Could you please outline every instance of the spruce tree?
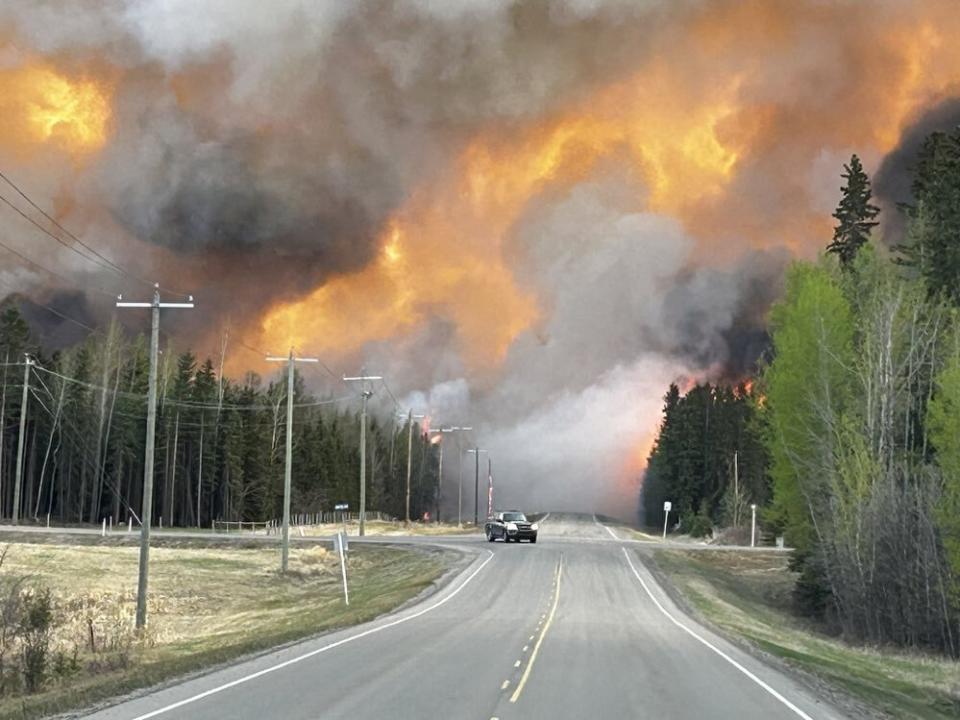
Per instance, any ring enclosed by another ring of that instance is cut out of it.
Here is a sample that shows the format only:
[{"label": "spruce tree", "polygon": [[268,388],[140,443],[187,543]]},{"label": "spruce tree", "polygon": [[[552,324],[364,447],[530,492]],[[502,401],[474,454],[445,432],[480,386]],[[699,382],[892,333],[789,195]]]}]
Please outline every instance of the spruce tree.
[{"label": "spruce tree", "polygon": [[861,247],[868,241],[870,232],[878,223],[875,219],[880,212],[879,208],[870,202],[872,195],[869,178],[863,169],[858,157],[855,153],[851,158],[850,163],[844,166],[844,172],[842,176],[847,182],[842,189],[842,199],[832,216],[839,222],[835,228],[833,240],[827,247],[827,251],[838,256],[843,267],[849,268]]},{"label": "spruce tree", "polygon": [[903,244],[895,248],[900,254],[897,263],[915,268],[924,279],[931,295],[948,297],[954,304],[960,304],[960,201],[960,126],[951,133],[934,132],[926,139],[917,158],[912,185],[913,204],[904,206],[909,219],[907,238]]}]

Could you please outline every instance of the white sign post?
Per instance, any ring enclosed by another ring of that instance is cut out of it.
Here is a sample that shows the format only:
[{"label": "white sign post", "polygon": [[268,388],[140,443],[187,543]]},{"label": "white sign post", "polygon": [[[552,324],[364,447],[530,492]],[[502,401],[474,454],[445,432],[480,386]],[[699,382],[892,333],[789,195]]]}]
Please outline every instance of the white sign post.
[{"label": "white sign post", "polygon": [[338,533],[336,537],[337,539],[337,548],[339,552],[341,566],[343,587],[345,604],[349,606],[349,600],[347,580],[345,561],[345,553],[346,535],[345,534]]},{"label": "white sign post", "polygon": [[335,505],[334,509],[341,512],[341,516],[343,527],[343,531],[345,535],[347,531],[346,518],[346,512],[350,506],[346,503],[339,503]]},{"label": "white sign post", "polygon": [[751,504],[752,515],[751,536],[751,547],[755,547],[756,531],[756,504]]},{"label": "white sign post", "polygon": [[669,514],[672,508],[672,503],[669,501],[664,501],[664,507],[665,518],[664,520],[663,539],[665,542],[667,531]]}]

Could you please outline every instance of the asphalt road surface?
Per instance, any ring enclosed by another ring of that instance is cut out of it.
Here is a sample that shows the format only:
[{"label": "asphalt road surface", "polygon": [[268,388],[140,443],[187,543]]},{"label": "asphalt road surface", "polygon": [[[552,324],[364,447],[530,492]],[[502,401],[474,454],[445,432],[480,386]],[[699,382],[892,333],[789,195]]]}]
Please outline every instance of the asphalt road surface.
[{"label": "asphalt road surface", "polygon": [[399,613],[283,649],[130,699],[89,716],[98,719],[315,719],[458,718],[482,720],[524,718],[613,718],[769,720],[773,718],[841,718],[840,714],[794,680],[769,667],[689,619],[674,604],[643,565],[641,547],[616,540],[607,527],[593,519],[551,516],[542,524],[538,544],[489,544],[476,538],[447,539],[476,555],[471,565],[440,592]]}]

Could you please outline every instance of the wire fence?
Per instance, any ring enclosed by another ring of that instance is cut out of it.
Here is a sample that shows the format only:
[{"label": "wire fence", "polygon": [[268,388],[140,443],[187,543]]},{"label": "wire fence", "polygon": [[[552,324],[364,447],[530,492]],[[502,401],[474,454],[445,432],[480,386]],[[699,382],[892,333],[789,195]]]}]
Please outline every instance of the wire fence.
[{"label": "wire fence", "polygon": [[[290,525],[295,528],[303,528],[329,524],[359,523],[359,513],[344,511],[326,511],[309,513],[295,513],[291,515]],[[215,532],[245,532],[272,535],[281,533],[282,519],[272,519],[267,521],[235,521],[213,520],[211,524],[211,530]],[[397,522],[394,516],[378,511],[371,511],[366,513],[366,521],[389,522]]]}]

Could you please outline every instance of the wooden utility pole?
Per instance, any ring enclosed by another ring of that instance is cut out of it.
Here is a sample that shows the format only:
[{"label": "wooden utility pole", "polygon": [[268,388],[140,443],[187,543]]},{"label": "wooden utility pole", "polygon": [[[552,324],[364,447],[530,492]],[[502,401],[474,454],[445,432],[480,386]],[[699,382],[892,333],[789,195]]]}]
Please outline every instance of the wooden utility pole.
[{"label": "wooden utility pole", "polygon": [[286,573],[288,569],[289,551],[289,531],[292,477],[292,454],[294,387],[295,376],[294,372],[295,362],[317,363],[320,359],[316,358],[295,357],[292,346],[287,357],[266,356],[267,361],[288,363],[287,374],[287,408],[285,462],[284,491],[281,550],[281,572]]},{"label": "wooden utility pole", "polygon": [[409,527],[410,521],[410,507],[411,485],[412,453],[412,437],[413,423],[414,419],[423,419],[425,415],[416,415],[410,410],[407,415],[408,431],[407,465],[405,503],[405,526]]},{"label": "wooden utility pole", "polygon": [[194,308],[193,297],[189,296],[189,302],[173,303],[161,303],[160,298],[159,286],[155,285],[154,295],[152,302],[124,302],[119,295],[116,307],[133,308],[151,308],[151,335],[148,398],[141,528],[136,616],[135,626],[138,630],[146,626],[149,561],[149,549],[152,512],[156,414],[160,308]]},{"label": "wooden utility pole", "polygon": [[30,369],[34,361],[30,356],[25,354],[25,364],[22,399],[19,427],[17,456],[13,495],[12,524],[17,525],[19,520],[20,500],[22,481],[27,412],[28,408],[28,396],[30,376]]},{"label": "wooden utility pole", "polygon": [[361,376],[351,377],[343,377],[344,382],[361,382],[363,389],[361,393],[362,400],[360,442],[360,486],[359,499],[360,503],[359,512],[359,535],[364,537],[365,531],[366,489],[366,427],[367,405],[369,398],[374,394],[365,386],[368,381],[383,380],[382,376],[368,376],[361,374]]}]

